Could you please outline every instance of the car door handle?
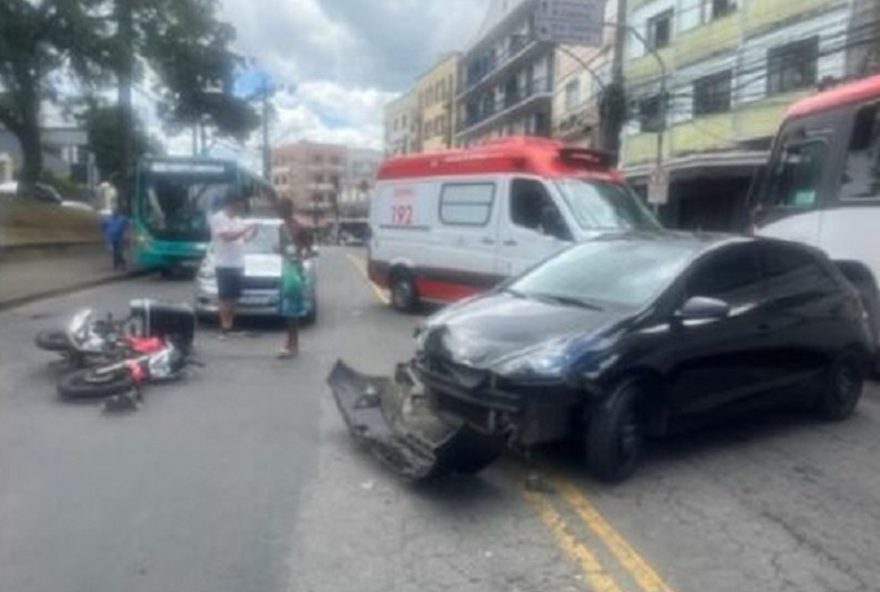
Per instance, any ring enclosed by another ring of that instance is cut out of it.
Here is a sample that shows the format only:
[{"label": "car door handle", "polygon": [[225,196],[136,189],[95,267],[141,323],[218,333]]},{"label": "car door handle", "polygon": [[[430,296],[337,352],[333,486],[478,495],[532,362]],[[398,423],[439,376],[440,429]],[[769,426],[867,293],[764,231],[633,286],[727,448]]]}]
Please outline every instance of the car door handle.
[{"label": "car door handle", "polygon": [[517,244],[518,244],[516,240],[508,239],[510,240],[505,240],[503,243],[504,246],[517,246]]},{"label": "car door handle", "polygon": [[485,237],[481,239],[481,243],[483,244],[490,245],[494,244],[495,242],[492,238],[488,237]]},{"label": "car door handle", "polygon": [[770,333],[772,328],[770,324],[766,323],[762,323],[757,326],[758,331],[761,335],[765,335]]}]

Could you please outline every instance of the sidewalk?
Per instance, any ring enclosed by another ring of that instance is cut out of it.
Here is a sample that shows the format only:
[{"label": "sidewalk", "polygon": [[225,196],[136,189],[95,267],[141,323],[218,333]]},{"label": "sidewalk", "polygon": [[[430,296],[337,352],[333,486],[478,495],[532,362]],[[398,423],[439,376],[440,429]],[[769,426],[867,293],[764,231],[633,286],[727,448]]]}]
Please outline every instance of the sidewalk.
[{"label": "sidewalk", "polygon": [[36,299],[119,280],[129,277],[130,273],[113,271],[110,258],[101,244],[89,244],[54,248],[30,249],[3,254],[0,258],[0,310],[5,309]]}]

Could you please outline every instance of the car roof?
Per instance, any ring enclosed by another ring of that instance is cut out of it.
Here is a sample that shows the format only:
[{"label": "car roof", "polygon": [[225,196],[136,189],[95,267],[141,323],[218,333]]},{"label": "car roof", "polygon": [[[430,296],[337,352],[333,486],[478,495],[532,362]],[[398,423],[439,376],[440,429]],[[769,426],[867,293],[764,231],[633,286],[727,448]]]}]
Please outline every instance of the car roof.
[{"label": "car roof", "polygon": [[276,226],[280,226],[282,220],[275,218],[249,218],[248,221],[252,223],[263,226],[270,226],[268,227]]},{"label": "car roof", "polygon": [[824,256],[820,249],[801,243],[772,238],[712,232],[679,231],[669,230],[657,231],[629,231],[604,234],[592,240],[605,241],[614,241],[634,243],[654,243],[658,242],[673,243],[685,246],[693,246],[695,258],[704,253],[733,244],[763,244],[792,247],[816,255]]}]

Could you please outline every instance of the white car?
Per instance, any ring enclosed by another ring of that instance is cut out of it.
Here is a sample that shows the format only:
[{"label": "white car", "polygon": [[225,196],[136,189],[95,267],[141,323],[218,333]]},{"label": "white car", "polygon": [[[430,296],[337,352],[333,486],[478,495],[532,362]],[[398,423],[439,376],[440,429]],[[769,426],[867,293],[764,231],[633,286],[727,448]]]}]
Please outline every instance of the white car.
[{"label": "white car", "polygon": [[[279,233],[280,221],[269,219],[251,220],[259,225],[259,229],[254,239],[246,243],[245,272],[242,289],[242,295],[238,303],[237,314],[244,316],[261,317],[272,317],[278,315],[282,264],[279,245]],[[213,251],[209,248],[205,257],[201,263],[195,281],[195,310],[201,316],[212,316],[217,314],[218,306],[218,295]],[[317,251],[304,261],[308,284],[311,290],[310,309],[305,321],[310,324],[317,319]]]}]

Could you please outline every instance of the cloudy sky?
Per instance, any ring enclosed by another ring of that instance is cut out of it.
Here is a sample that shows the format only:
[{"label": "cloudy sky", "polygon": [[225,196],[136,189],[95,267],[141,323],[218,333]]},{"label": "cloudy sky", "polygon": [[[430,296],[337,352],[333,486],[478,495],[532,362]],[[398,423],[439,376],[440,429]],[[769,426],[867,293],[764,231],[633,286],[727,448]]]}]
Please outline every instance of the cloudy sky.
[{"label": "cloudy sky", "polygon": [[303,138],[380,148],[382,135],[382,107],[394,95],[404,90],[445,51],[464,48],[473,38],[485,17],[490,0],[222,0],[222,18],[238,28],[237,50],[253,58],[284,88],[277,96],[278,119],[273,124],[276,141],[293,141]]}]

